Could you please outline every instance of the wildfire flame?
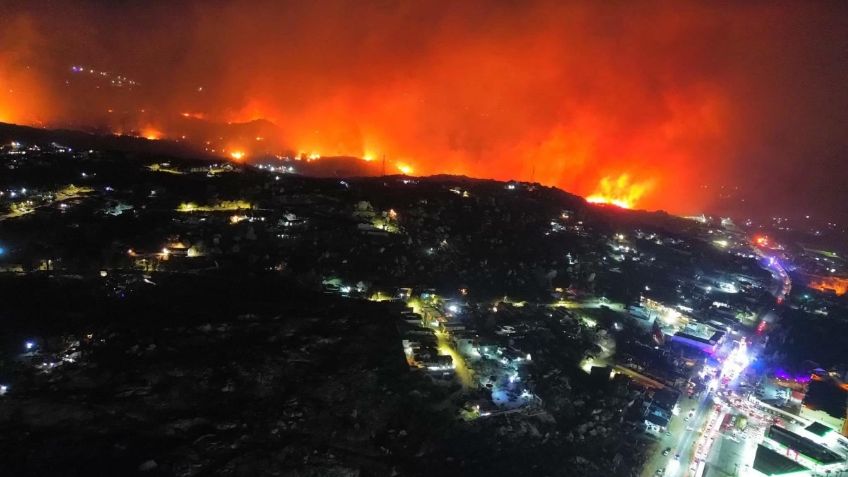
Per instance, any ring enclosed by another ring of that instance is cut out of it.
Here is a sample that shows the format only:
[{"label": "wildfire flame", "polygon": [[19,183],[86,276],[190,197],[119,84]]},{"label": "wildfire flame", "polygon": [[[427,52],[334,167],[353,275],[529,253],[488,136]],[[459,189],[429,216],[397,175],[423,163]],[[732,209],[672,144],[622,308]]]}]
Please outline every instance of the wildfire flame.
[{"label": "wildfire flame", "polygon": [[[809,67],[843,65],[839,43],[827,39],[845,20],[812,1],[802,7],[786,2],[734,2],[733,8],[704,1],[672,12],[661,1],[633,7],[630,2],[468,1],[447,9],[439,2],[127,2],[127,8],[99,8],[96,2],[53,1],[49,2],[0,2],[0,121],[62,129],[77,128],[180,140],[182,148],[231,158],[232,144],[244,148],[246,160],[306,152],[294,160],[313,160],[308,151],[319,151],[326,157],[363,157],[357,171],[399,173],[395,158],[409,159],[415,175],[452,174],[483,178],[537,182],[620,207],[660,208],[685,215],[716,205],[717,184],[745,177],[745,196],[771,182],[789,182],[805,157],[828,157],[844,143],[845,89],[836,87],[841,69]],[[764,208],[796,205],[806,191],[801,185],[757,205]],[[793,139],[783,148],[773,142],[788,130]],[[767,83],[751,72],[753,66],[770,73]],[[750,29],[750,19],[769,18],[762,28]],[[804,180],[832,181],[824,174],[807,174]],[[140,133],[152,125],[162,134]]]},{"label": "wildfire flame", "polygon": [[595,192],[586,199],[590,203],[614,205],[618,207],[629,209],[633,208],[643,196],[653,188],[653,180],[648,180],[639,182],[631,181],[629,174],[624,173],[615,178],[610,176],[602,177]]},{"label": "wildfire flame", "polygon": [[148,127],[141,131],[141,136],[149,140],[159,140],[162,136],[162,132],[156,129]]},{"label": "wildfire flame", "polygon": [[830,291],[839,296],[845,295],[848,291],[848,278],[838,277],[820,277],[813,280],[808,284],[809,287],[823,292]]}]

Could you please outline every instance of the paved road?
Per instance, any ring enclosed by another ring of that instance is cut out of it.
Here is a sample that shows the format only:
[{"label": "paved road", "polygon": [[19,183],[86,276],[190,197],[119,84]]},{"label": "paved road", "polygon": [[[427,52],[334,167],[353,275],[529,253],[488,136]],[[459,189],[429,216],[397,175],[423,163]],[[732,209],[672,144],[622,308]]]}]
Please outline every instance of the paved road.
[{"label": "paved road", "polygon": [[[436,329],[434,333],[437,339],[437,349],[440,354],[451,356],[457,378],[462,386],[467,389],[476,389],[477,386],[474,379],[473,372],[469,367],[464,358],[454,347],[450,334],[447,330],[440,330]],[[413,304],[413,309],[417,312],[421,313],[423,326],[428,327],[432,324],[444,321],[444,313],[431,305],[422,306],[418,301]]]},{"label": "paved road", "polygon": [[679,464],[676,470],[672,467],[667,470],[666,475],[670,477],[686,476],[691,475],[690,468],[693,464],[694,460],[694,446],[700,437],[708,415],[712,407],[712,397],[710,392],[704,392],[703,395],[697,402],[693,416],[689,422],[689,426],[680,437],[677,447],[672,452],[680,455]]},{"label": "paved road", "polygon": [[[671,435],[664,435],[657,443],[656,448],[644,467],[641,476],[646,477],[654,476],[657,470],[662,468],[666,469],[665,475],[675,477],[688,475],[688,470],[692,463],[693,447],[699,436],[712,404],[711,396],[707,393],[703,393],[699,399],[691,399],[683,396],[679,402],[680,413],[672,418],[668,429]],[[662,455],[663,450],[670,447],[672,451],[666,456]],[[680,455],[679,461],[675,461],[674,455]],[[692,417],[687,420],[685,419],[692,411]]]},{"label": "paved road", "polygon": [[448,331],[436,331],[435,334],[437,338],[437,345],[439,353],[451,356],[453,363],[456,375],[460,383],[467,389],[476,389],[476,384],[473,377],[473,373],[462,356],[454,347],[451,341]]},{"label": "paved road", "polygon": [[711,454],[708,459],[709,469],[704,476],[733,476],[746,475],[743,461],[746,443],[741,441],[733,440],[725,436],[720,434],[711,448]]}]

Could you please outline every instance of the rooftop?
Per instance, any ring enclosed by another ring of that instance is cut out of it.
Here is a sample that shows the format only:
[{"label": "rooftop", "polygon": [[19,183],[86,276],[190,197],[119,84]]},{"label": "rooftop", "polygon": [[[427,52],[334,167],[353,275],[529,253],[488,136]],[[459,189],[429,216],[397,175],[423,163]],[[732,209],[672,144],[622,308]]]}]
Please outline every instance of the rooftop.
[{"label": "rooftop", "polygon": [[807,470],[806,468],[792,460],[762,445],[758,445],[754,462],[753,467],[756,470],[767,476],[779,476]]},{"label": "rooftop", "polygon": [[841,456],[809,439],[781,427],[772,425],[767,433],[767,437],[784,446],[794,450],[803,455],[820,463],[825,465],[839,462],[844,460]]},{"label": "rooftop", "polygon": [[833,431],[833,429],[819,422],[814,422],[804,429],[811,433],[815,434],[819,436],[823,436],[828,433]]}]

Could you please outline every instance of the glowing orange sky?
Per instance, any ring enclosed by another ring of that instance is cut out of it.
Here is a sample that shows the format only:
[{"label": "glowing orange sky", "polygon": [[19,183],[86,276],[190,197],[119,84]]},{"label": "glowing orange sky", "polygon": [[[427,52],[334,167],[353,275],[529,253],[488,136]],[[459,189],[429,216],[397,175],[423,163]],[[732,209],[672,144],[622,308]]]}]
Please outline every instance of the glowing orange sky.
[{"label": "glowing orange sky", "polygon": [[[21,7],[0,13],[10,20],[0,36],[0,119],[29,123],[96,125],[122,131],[149,129],[169,135],[174,118],[201,117],[220,122],[267,119],[280,126],[280,137],[243,138],[215,146],[217,152],[237,150],[248,154],[277,145],[306,153],[382,157],[414,167],[415,174],[453,173],[500,179],[534,180],[584,195],[610,193],[639,206],[688,213],[707,205],[712,192],[700,186],[718,181],[770,180],[770,173],[792,176],[794,164],[811,156],[823,161],[842,150],[846,103],[841,46],[848,45],[839,17],[821,6],[774,3],[715,6],[705,2],[657,3],[468,1],[451,3],[418,1],[202,2],[143,4],[90,0]],[[89,64],[138,79],[142,86],[131,92],[100,87],[67,72],[71,64]],[[788,157],[776,167],[762,167],[780,155]]]}]

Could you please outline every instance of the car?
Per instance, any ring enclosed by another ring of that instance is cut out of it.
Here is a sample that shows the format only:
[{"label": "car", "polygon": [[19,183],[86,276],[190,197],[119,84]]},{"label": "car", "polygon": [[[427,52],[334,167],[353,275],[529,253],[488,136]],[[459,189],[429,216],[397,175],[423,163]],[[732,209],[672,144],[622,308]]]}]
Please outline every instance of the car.
[{"label": "car", "polygon": [[691,417],[687,416],[684,418],[684,421],[688,421],[690,418]]},{"label": "car", "polygon": [[655,473],[656,476],[660,476],[664,474],[664,468],[659,468]]},{"label": "car", "polygon": [[679,460],[680,458],[680,454],[675,454],[674,458],[675,460]]},{"label": "car", "polygon": [[663,449],[662,455],[665,456],[669,454],[671,450],[671,448],[669,447],[664,450]]},{"label": "car", "polygon": [[666,431],[665,434],[666,436],[670,436],[673,434],[669,431]]}]

